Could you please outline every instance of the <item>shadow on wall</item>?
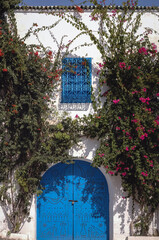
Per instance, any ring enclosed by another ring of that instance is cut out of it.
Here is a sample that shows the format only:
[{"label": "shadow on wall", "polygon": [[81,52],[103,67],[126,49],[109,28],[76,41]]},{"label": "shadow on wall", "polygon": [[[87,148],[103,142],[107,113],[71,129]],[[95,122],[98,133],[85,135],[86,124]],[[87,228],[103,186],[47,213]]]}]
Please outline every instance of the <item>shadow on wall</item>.
[{"label": "shadow on wall", "polygon": [[[125,234],[130,230],[126,229],[129,223],[129,219],[127,220],[126,213],[127,213],[128,205],[128,200],[125,198],[126,194],[123,190],[121,186],[121,181],[120,176],[114,176],[110,179],[112,180],[114,196],[113,197],[113,225],[114,233],[119,231],[117,230],[116,229],[116,228],[120,230],[120,234]],[[127,221],[126,223],[126,219]],[[128,213],[129,215],[129,212]]]},{"label": "shadow on wall", "polygon": [[78,146],[73,146],[75,147],[71,148],[69,153],[74,157],[88,159],[93,159],[95,155],[96,151],[99,146],[99,141],[96,139],[92,139],[84,137],[80,139],[82,140],[81,141]]}]

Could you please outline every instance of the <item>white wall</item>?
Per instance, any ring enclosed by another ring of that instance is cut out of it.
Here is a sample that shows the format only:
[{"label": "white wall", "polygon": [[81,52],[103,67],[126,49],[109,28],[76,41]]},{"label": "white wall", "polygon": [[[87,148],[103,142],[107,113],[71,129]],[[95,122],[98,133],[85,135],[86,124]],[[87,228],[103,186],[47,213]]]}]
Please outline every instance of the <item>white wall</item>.
[{"label": "white wall", "polygon": [[[132,205],[131,198],[130,200],[123,198],[126,194],[122,190],[120,177],[112,177],[105,173],[104,168],[100,168],[105,176],[108,183],[109,192],[110,196],[110,240],[125,240],[126,237],[130,235],[131,209]],[[37,23],[39,27],[45,26],[49,26],[60,18],[56,17],[58,16],[50,15],[30,10],[26,11],[18,10],[16,14],[17,23],[20,36],[23,37],[30,27],[32,27],[33,23]],[[39,34],[39,38],[42,43],[51,50],[57,50],[57,46],[56,41],[59,43],[62,37],[66,35],[64,39],[64,44],[66,44],[76,36],[80,32],[75,28],[68,23],[63,20],[61,20],[59,24],[56,26],[51,31],[54,36],[53,40],[48,30],[43,31]],[[70,150],[70,153],[76,158],[80,159],[84,159],[87,161],[92,161],[96,150],[100,143],[96,140],[92,140],[84,138],[81,141],[82,149],[76,147]],[[78,57],[92,57],[93,68],[92,81],[94,87],[97,83],[97,65],[96,63],[101,61],[101,57],[98,51],[94,45],[89,47],[84,47],[78,48],[73,52],[73,56]],[[57,102],[57,106],[59,109],[59,113],[63,113],[64,110],[66,110],[68,114],[74,118],[77,113],[80,117],[93,111],[91,104],[60,104],[60,99],[58,95]],[[30,222],[26,222],[21,232],[29,235],[31,240],[36,240],[36,197],[34,197],[33,200],[30,214],[31,220]],[[159,26],[157,17],[150,12],[146,12],[142,17],[143,26],[141,27],[141,31],[144,31],[144,27],[150,27],[154,28],[159,31]],[[98,27],[98,22],[90,21],[90,15],[91,11],[86,10],[81,16],[84,22],[92,29],[95,34],[97,34]],[[84,43],[92,43],[87,35],[82,35],[73,43],[72,48]],[[6,225],[5,218],[0,208],[0,231],[6,229]],[[32,34],[26,43],[38,43],[37,39]],[[157,45],[158,36],[151,35],[152,42],[155,42]]]}]

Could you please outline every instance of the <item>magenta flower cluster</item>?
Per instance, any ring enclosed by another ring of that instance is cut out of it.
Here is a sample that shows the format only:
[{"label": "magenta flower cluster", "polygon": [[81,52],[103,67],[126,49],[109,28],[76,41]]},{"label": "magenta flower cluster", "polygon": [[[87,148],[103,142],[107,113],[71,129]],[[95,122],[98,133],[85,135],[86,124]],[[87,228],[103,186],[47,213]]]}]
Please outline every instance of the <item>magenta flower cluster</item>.
[{"label": "magenta flower cluster", "polygon": [[126,69],[126,63],[124,62],[119,62],[119,66],[121,69],[125,69],[130,70],[131,68],[130,64]]},{"label": "magenta flower cluster", "polygon": [[149,105],[150,98],[149,97],[145,98],[141,97],[138,99],[143,103],[145,103]]},{"label": "magenta flower cluster", "polygon": [[148,53],[146,48],[144,47],[142,47],[137,51],[141,54],[147,55]]},{"label": "magenta flower cluster", "polygon": [[115,100],[117,99],[113,100],[114,105],[115,104],[119,103],[120,99]]}]

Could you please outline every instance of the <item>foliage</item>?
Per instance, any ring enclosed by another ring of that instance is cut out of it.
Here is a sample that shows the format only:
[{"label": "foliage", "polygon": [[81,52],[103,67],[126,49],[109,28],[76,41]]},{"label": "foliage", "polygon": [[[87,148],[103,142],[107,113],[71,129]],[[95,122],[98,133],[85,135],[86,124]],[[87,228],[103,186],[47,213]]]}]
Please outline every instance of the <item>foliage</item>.
[{"label": "foliage", "polygon": [[[77,120],[72,121],[70,118],[58,119],[53,100],[56,96],[61,71],[60,67],[61,57],[61,44],[56,54],[49,50],[44,48],[43,44],[35,45],[26,45],[24,41],[18,36],[14,15],[8,12],[8,22],[3,18],[4,12],[2,13],[0,23],[0,113],[0,180],[1,184],[0,189],[0,203],[7,218],[9,228],[11,232],[18,232],[29,215],[29,211],[33,195],[37,190],[42,173],[47,169],[50,164],[59,161],[64,161],[69,158],[68,150],[72,145],[77,142],[78,131]],[[40,29],[33,30],[34,24],[24,39],[31,34],[39,32]],[[10,7],[3,7],[4,11]],[[72,132],[72,126],[75,131]],[[57,21],[52,27],[58,23]]]},{"label": "foliage", "polygon": [[3,15],[4,13],[15,9],[15,7],[22,1],[20,0],[0,0],[0,15]]},{"label": "foliage", "polygon": [[[28,32],[23,40],[18,37],[14,16],[8,12],[9,25],[4,18],[4,12],[13,8],[19,1],[11,2],[1,1],[0,40],[0,108],[1,112],[0,119],[0,163],[0,202],[8,221],[11,232],[18,232],[29,214],[29,210],[33,194],[37,192],[37,188],[42,174],[53,162],[69,160],[68,150],[77,140],[81,132],[80,121],[84,124],[82,129],[85,135],[91,137],[98,137],[101,143],[94,160],[94,166],[104,165],[107,173],[111,175],[121,175],[123,187],[128,194],[127,198],[132,196],[134,201],[138,202],[141,208],[140,215],[134,222],[137,226],[136,234],[147,234],[152,215],[158,206],[159,192],[158,128],[159,122],[158,112],[159,82],[158,78],[159,72],[159,55],[154,44],[149,41],[150,30],[146,31],[143,35],[139,35],[138,30],[140,26],[140,14],[135,15],[135,4],[128,1],[123,6],[122,11],[114,8],[111,12],[106,6],[102,7],[96,0],[92,1],[96,7],[92,13],[92,20],[100,22],[99,39],[95,36],[81,20],[68,12],[61,16],[82,32],[78,36],[86,32],[100,51],[103,61],[99,66],[99,78],[98,99],[94,96],[92,97],[95,114],[73,120],[66,118],[57,121],[57,117],[52,98],[55,98],[61,71],[59,64],[61,57],[60,47],[56,55],[53,55],[52,51],[47,50],[39,41],[39,45],[26,45],[25,41],[33,32],[36,36],[41,29],[33,30],[36,24]],[[76,5],[76,10],[81,14],[85,11]],[[58,22],[51,26],[55,26]],[[103,90],[107,87],[107,91]]]},{"label": "foliage", "polygon": [[[142,13],[135,14],[135,9],[136,3],[128,1],[124,3],[122,11],[114,8],[111,12],[106,6],[103,7],[95,1],[92,1],[96,7],[92,14],[92,20],[100,22],[99,38],[96,37],[80,19],[70,15],[64,16],[68,21],[79,30],[86,31],[90,38],[100,51],[103,62],[99,64],[99,69],[98,71],[99,77],[98,100],[95,96],[93,97],[95,114],[83,118],[83,129],[86,135],[90,137],[98,137],[101,143],[99,148],[96,153],[93,164],[95,166],[104,166],[108,174],[112,175],[120,175],[122,180],[123,189],[128,193],[127,197],[132,196],[134,201],[138,203],[140,207],[140,212],[139,217],[133,220],[136,225],[136,235],[147,235],[149,227],[153,214],[158,207],[159,191],[159,148],[158,144],[159,138],[158,132],[159,120],[159,56],[156,45],[149,40],[149,35],[153,30],[147,29],[144,33],[139,34],[140,22]],[[107,91],[103,90],[107,87]],[[100,102],[104,102],[103,106]]]}]

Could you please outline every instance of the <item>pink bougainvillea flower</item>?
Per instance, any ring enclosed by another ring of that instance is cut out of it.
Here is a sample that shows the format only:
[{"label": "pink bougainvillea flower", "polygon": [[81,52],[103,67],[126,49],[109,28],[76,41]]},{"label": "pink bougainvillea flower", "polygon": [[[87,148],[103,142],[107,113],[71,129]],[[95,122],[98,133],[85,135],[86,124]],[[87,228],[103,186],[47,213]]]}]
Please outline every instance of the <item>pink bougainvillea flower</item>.
[{"label": "pink bougainvillea flower", "polygon": [[141,175],[146,176],[148,176],[148,173],[146,172],[141,172]]},{"label": "pink bougainvillea flower", "polygon": [[139,92],[135,90],[135,91],[132,92],[132,94],[138,93]]},{"label": "pink bougainvillea flower", "polygon": [[147,131],[150,133],[152,133],[150,132],[154,133],[155,129],[152,129],[152,128]]},{"label": "pink bougainvillea flower", "polygon": [[122,165],[126,164],[124,162],[120,161],[120,164]]},{"label": "pink bougainvillea flower", "polygon": [[123,169],[128,170],[129,170],[129,167],[127,167]]},{"label": "pink bougainvillea flower", "polygon": [[98,76],[101,70],[97,70],[97,74]]},{"label": "pink bougainvillea flower", "polygon": [[119,121],[121,118],[122,117],[118,117]]},{"label": "pink bougainvillea flower", "polygon": [[48,54],[50,56],[52,56],[52,51],[49,51]]},{"label": "pink bougainvillea flower", "polygon": [[97,154],[101,157],[105,156],[103,155],[105,154],[99,154],[101,153]]},{"label": "pink bougainvillea flower", "polygon": [[43,99],[48,100],[50,99],[48,95],[47,95],[43,97]]},{"label": "pink bougainvillea flower", "polygon": [[138,99],[143,103],[145,103],[149,105],[150,98],[149,97],[145,98],[141,97]]},{"label": "pink bougainvillea flower", "polygon": [[121,170],[121,167],[117,167],[116,170],[116,171]]},{"label": "pink bougainvillea flower", "polygon": [[148,90],[145,88],[143,88],[142,91],[145,92]]},{"label": "pink bougainvillea flower", "polygon": [[108,171],[109,174],[114,175],[114,172],[112,171]]},{"label": "pink bougainvillea flower", "polygon": [[148,158],[148,156],[146,155],[144,155],[144,158]]},{"label": "pink bougainvillea flower", "polygon": [[136,146],[134,146],[130,149],[135,150]]},{"label": "pink bougainvillea flower", "polygon": [[138,51],[140,53],[146,55],[148,54],[147,49],[145,47],[141,47]]},{"label": "pink bougainvillea flower", "polygon": [[84,13],[84,10],[80,7],[76,5],[76,10],[80,13]]},{"label": "pink bougainvillea flower", "polygon": [[157,93],[156,96],[159,97],[159,93]]},{"label": "pink bougainvillea flower", "polygon": [[38,51],[37,51],[33,54],[36,56],[38,56]]},{"label": "pink bougainvillea flower", "polygon": [[91,21],[97,21],[98,19],[98,15],[92,15],[94,16],[90,15],[89,17],[91,17]]},{"label": "pink bougainvillea flower", "polygon": [[117,9],[113,9],[115,10],[112,10],[112,16],[114,17],[116,15],[117,11]]},{"label": "pink bougainvillea flower", "polygon": [[116,104],[120,101],[118,98],[117,100],[113,100],[113,103]]},{"label": "pink bougainvillea flower", "polygon": [[0,48],[0,56],[3,56],[4,54]]},{"label": "pink bougainvillea flower", "polygon": [[122,69],[126,67],[126,66],[125,62],[119,62],[119,67]]},{"label": "pink bougainvillea flower", "polygon": [[152,44],[152,48],[155,50],[157,50],[157,45],[153,43]]},{"label": "pink bougainvillea flower", "polygon": [[104,65],[105,64],[100,63],[98,64],[101,69]]},{"label": "pink bougainvillea flower", "polygon": [[144,140],[146,136],[147,137],[149,136],[147,135],[149,134],[145,133],[139,137],[141,138],[139,139]]},{"label": "pink bougainvillea flower", "polygon": [[142,134],[140,137],[141,140],[144,140],[145,138],[144,134],[143,136]]},{"label": "pink bougainvillea flower", "polygon": [[120,130],[120,127],[116,127],[116,130]]},{"label": "pink bougainvillea flower", "polygon": [[124,172],[123,171],[122,176],[125,176],[126,174],[126,172]]},{"label": "pink bougainvillea flower", "polygon": [[139,121],[137,119],[133,119],[133,120],[130,121],[136,123]]},{"label": "pink bougainvillea flower", "polygon": [[130,64],[127,69],[130,70],[131,68]]},{"label": "pink bougainvillea flower", "polygon": [[159,124],[159,119],[156,119],[155,122],[158,126]]},{"label": "pink bougainvillea flower", "polygon": [[75,117],[76,118],[78,118],[79,117],[77,113]]},{"label": "pink bougainvillea flower", "polygon": [[109,90],[105,92],[101,95],[103,96],[107,96],[107,95],[109,91]]},{"label": "pink bougainvillea flower", "polygon": [[15,108],[12,112],[16,114],[18,113],[18,112]]},{"label": "pink bougainvillea flower", "polygon": [[144,103],[146,102],[146,99],[142,97],[138,99],[140,100],[140,101]]},{"label": "pink bougainvillea flower", "polygon": [[127,151],[129,151],[129,148],[127,147],[124,149]]},{"label": "pink bougainvillea flower", "polygon": [[147,108],[144,110],[151,112],[151,108]]}]

